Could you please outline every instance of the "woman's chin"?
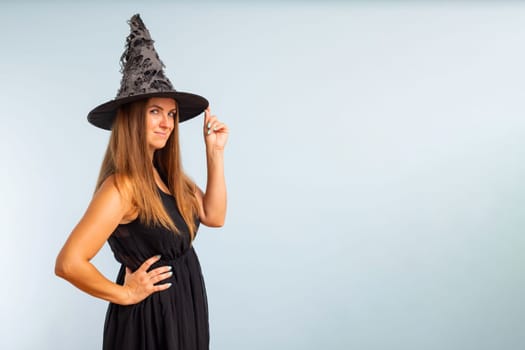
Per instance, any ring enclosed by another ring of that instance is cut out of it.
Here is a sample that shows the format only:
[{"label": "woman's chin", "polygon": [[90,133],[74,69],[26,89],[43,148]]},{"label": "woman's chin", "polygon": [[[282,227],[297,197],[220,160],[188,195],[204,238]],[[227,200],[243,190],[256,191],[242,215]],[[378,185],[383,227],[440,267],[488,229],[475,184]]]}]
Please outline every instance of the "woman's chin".
[{"label": "woman's chin", "polygon": [[166,142],[158,142],[160,143],[150,144],[150,149],[153,149],[154,151],[164,148],[166,144]]}]

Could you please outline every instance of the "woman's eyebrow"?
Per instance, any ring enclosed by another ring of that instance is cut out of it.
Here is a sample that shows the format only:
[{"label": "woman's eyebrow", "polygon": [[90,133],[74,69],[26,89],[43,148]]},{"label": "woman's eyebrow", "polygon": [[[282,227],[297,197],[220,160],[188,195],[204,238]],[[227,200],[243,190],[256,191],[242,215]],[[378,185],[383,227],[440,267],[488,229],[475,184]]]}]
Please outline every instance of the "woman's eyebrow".
[{"label": "woman's eyebrow", "polygon": [[[151,105],[147,107],[148,109],[154,107],[158,108],[159,109],[164,110],[161,106],[154,104],[152,105]],[[172,111],[176,111],[176,108],[174,108],[170,110],[170,112]]]},{"label": "woman's eyebrow", "polygon": [[155,107],[159,109],[164,110],[161,106],[154,104],[147,107],[150,108]]}]

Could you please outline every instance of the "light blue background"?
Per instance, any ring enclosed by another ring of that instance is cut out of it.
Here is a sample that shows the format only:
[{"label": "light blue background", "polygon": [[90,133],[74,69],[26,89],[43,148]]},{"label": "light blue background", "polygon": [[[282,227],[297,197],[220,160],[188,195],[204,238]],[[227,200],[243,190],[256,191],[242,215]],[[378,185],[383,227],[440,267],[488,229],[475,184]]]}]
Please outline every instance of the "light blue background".
[{"label": "light blue background", "polygon": [[[0,84],[1,228],[0,349],[100,349],[106,304],[79,291],[53,275],[54,258],[90,200],[109,134],[86,123],[87,111],[115,96],[120,78],[118,62],[129,30],[125,20],[139,11],[154,39],[167,73],[177,89],[202,94],[210,100],[212,109],[232,129],[225,160],[230,204],[224,229],[201,228],[195,244],[203,267],[209,298],[212,349],[525,349],[524,199],[525,99],[525,6],[517,2],[371,2],[338,3],[302,2],[273,3],[203,2],[190,5],[168,2],[71,4],[61,2],[1,4],[0,20],[2,24]],[[204,188],[205,163],[200,118],[182,125],[182,149],[186,171]],[[118,267],[106,245],[94,262],[109,279],[115,278]]]}]

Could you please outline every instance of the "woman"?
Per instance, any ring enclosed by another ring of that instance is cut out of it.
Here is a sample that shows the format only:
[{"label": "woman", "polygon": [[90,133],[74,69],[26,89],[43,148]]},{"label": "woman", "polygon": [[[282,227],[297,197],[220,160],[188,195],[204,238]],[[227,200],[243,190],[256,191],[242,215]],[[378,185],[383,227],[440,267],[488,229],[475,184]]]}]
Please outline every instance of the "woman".
[{"label": "woman", "polygon": [[[149,33],[139,16],[135,15],[130,19],[131,33],[127,39],[127,48],[122,57],[123,75],[121,86],[116,98],[95,108],[88,116],[88,120],[96,126],[112,131],[93,198],[84,216],[73,230],[57,258],[55,270],[57,274],[89,294],[109,301],[104,330],[104,349],[209,349],[208,315],[205,288],[198,259],[191,244],[200,223],[213,227],[223,226],[226,209],[226,192],[223,167],[223,154],[229,129],[212,114],[206,100],[202,96],[176,91],[165,76]],[[206,192],[202,192],[182,171],[179,148],[178,123],[200,114],[204,110],[205,114],[203,131],[205,140],[208,178]],[[122,264],[116,283],[109,281],[90,262],[107,240],[117,260]]]}]

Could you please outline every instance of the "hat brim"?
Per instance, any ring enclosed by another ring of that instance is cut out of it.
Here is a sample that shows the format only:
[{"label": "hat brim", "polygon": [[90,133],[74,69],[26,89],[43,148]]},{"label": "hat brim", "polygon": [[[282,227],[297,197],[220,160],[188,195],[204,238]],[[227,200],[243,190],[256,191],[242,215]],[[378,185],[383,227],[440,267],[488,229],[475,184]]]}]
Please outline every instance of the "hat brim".
[{"label": "hat brim", "polygon": [[154,92],[120,98],[109,101],[100,105],[95,108],[88,114],[87,118],[90,123],[102,129],[111,130],[118,108],[122,105],[132,102],[153,97],[164,97],[176,99],[179,109],[179,123],[190,119],[199,115],[208,107],[209,103],[204,97],[190,93],[175,91],[170,91],[166,92]]}]

